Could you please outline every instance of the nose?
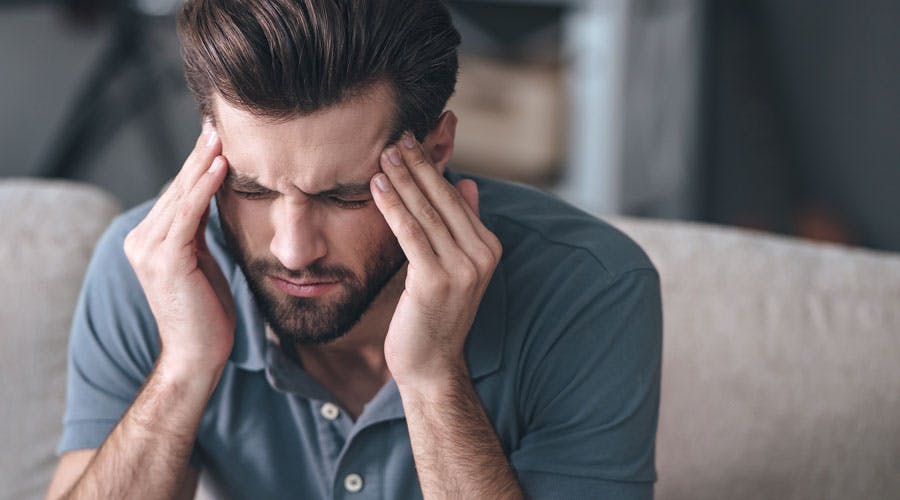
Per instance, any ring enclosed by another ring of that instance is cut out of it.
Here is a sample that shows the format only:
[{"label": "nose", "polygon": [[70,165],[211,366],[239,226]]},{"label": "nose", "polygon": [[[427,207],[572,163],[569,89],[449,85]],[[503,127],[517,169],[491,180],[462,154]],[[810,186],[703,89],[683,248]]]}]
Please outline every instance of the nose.
[{"label": "nose", "polygon": [[307,267],[317,260],[325,256],[327,252],[327,246],[319,227],[314,208],[307,203],[285,203],[278,207],[272,207],[276,212],[274,219],[275,231],[270,244],[270,252],[286,268],[290,270],[300,270]]}]

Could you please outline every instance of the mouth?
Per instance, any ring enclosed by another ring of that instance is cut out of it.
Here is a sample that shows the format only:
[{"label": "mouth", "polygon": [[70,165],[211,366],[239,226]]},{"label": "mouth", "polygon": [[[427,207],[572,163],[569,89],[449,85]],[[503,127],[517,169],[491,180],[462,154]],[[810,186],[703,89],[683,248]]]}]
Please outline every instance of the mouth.
[{"label": "mouth", "polygon": [[318,297],[326,294],[339,286],[339,281],[315,280],[293,281],[269,275],[268,278],[277,288],[290,295],[298,297]]}]

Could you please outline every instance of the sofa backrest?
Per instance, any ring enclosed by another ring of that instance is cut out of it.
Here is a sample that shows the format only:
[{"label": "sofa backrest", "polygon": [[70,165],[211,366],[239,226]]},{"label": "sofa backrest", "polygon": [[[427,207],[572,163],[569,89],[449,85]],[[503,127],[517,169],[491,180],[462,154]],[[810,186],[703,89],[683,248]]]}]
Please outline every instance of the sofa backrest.
[{"label": "sofa backrest", "polygon": [[661,410],[657,442],[658,500],[826,499],[896,499],[900,488],[900,255],[807,242],[750,231],[695,224],[617,218],[611,221],[643,246],[660,271],[664,306],[664,332]]},{"label": "sofa backrest", "polygon": [[61,433],[61,421],[64,404],[68,331],[83,276],[96,241],[120,208],[118,202],[97,188],[65,181],[1,180],[0,185],[0,374],[0,486],[0,500],[43,498],[56,466],[55,448]]},{"label": "sofa backrest", "polygon": [[[617,218],[610,220],[642,245],[658,267],[662,278],[665,325],[661,413],[657,443],[658,499],[892,499],[900,489],[900,265],[899,255],[810,243],[758,233],[697,224]],[[0,485],[0,500],[42,498],[56,465],[55,448],[59,437],[64,403],[67,335],[80,284],[95,242],[121,207],[112,197],[91,186],[59,181],[0,180],[0,374]]]}]

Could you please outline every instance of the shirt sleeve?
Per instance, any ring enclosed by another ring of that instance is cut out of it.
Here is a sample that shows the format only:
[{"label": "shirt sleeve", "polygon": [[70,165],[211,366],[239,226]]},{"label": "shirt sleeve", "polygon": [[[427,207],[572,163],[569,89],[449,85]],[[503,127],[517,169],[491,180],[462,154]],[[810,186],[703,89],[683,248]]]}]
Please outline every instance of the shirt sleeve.
[{"label": "shirt sleeve", "polygon": [[77,449],[94,449],[99,447],[135,398],[151,370],[159,350],[155,322],[138,281],[124,253],[123,247],[125,235],[144,214],[132,211],[116,220],[101,238],[90,262],[75,311],[69,342],[66,402],[62,436],[57,449],[58,454]]},{"label": "shirt sleeve", "polygon": [[611,279],[603,279],[577,268],[570,270],[578,286],[568,288],[577,292],[558,295],[545,314],[534,325],[538,348],[529,353],[520,388],[520,413],[526,431],[510,454],[510,462],[529,498],[602,498],[608,500],[652,499],[655,479],[655,440],[659,406],[662,330],[662,310],[658,275],[653,268],[627,271]]}]

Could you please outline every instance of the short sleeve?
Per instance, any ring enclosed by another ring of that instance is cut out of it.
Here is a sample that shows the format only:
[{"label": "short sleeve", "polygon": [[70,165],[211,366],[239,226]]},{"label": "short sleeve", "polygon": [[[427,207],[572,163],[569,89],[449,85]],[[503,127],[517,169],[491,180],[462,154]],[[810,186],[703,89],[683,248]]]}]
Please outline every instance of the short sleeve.
[{"label": "short sleeve", "polygon": [[577,292],[557,296],[533,327],[542,347],[533,351],[519,389],[520,415],[526,428],[524,434],[510,454],[511,463],[530,498],[601,498],[609,500],[652,499],[655,479],[655,440],[659,406],[662,330],[662,310],[658,275],[653,268],[633,269],[607,280],[600,271],[592,274],[581,268],[573,268],[570,283]]},{"label": "short sleeve", "polygon": [[135,398],[151,370],[158,351],[156,325],[139,283],[124,253],[123,247],[125,235],[147,211],[137,209],[117,219],[103,235],[96,248],[89,265],[76,308],[69,340],[66,403],[66,409],[63,421],[63,433],[57,449],[58,454],[77,449],[94,449],[99,447]]}]

